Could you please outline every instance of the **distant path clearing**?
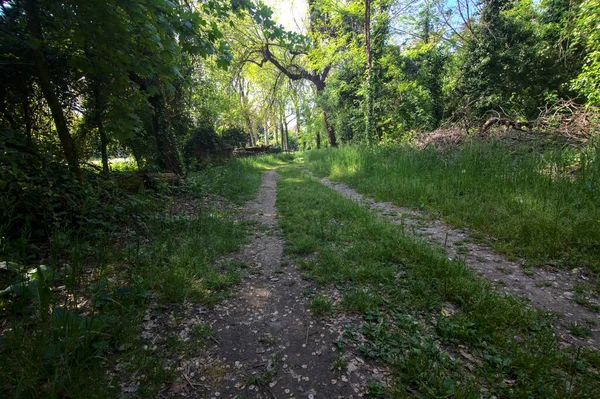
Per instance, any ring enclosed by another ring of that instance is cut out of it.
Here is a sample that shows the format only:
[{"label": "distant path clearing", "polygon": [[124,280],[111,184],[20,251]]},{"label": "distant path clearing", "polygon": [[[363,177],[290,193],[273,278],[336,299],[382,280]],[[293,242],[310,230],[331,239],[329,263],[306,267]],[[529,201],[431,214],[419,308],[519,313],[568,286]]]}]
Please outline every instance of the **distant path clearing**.
[{"label": "distant path clearing", "polygon": [[[573,288],[576,281],[585,281],[586,277],[580,273],[571,274],[562,270],[551,271],[540,268],[533,268],[526,274],[520,265],[507,259],[471,237],[467,229],[456,229],[439,220],[430,220],[425,213],[408,208],[396,206],[389,202],[378,202],[364,196],[344,184],[333,182],[323,177],[320,182],[326,186],[359,203],[366,205],[380,216],[392,223],[403,226],[403,231],[445,249],[450,258],[464,259],[466,264],[472,267],[481,275],[495,284],[498,290],[507,294],[528,299],[534,307],[547,311],[556,312],[559,316],[555,327],[562,341],[569,345],[600,348],[600,314],[595,313],[572,301],[574,295]],[[592,335],[585,338],[576,337],[569,332],[569,326],[574,323],[585,324],[586,320],[595,321],[596,325],[592,327]],[[309,171],[304,170],[307,174],[315,176]]]}]

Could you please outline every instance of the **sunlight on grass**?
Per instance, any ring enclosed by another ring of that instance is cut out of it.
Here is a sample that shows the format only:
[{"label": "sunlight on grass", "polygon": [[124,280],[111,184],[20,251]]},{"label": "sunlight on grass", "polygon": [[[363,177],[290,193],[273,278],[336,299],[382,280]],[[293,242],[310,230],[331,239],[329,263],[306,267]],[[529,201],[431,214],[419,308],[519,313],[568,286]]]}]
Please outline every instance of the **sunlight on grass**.
[{"label": "sunlight on grass", "polygon": [[384,146],[369,148],[353,146],[304,153],[305,165],[319,175],[346,183],[365,195],[384,201],[392,201],[395,205],[422,208],[439,213],[450,222],[458,226],[470,226],[498,239],[491,244],[513,254],[526,257],[529,263],[558,263],[566,265],[586,265],[593,271],[600,271],[597,260],[600,256],[600,224],[595,222],[600,218],[600,157],[597,150],[583,149],[580,154],[571,148],[549,151],[511,148],[501,143],[475,143],[445,154],[433,149],[420,150],[409,146]]}]

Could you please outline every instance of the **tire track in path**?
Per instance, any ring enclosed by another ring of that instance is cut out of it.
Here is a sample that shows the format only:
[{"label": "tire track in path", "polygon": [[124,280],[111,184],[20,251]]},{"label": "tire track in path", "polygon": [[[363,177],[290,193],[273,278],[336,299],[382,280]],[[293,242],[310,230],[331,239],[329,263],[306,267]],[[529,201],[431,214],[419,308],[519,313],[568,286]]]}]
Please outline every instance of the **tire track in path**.
[{"label": "tire track in path", "polygon": [[[343,334],[344,324],[350,320],[319,320],[313,317],[307,309],[308,300],[304,293],[315,288],[315,283],[302,280],[300,273],[283,251],[285,242],[277,220],[276,200],[278,175],[276,171],[271,170],[264,173],[257,197],[246,204],[247,218],[258,225],[250,243],[239,252],[225,260],[240,260],[248,264],[248,275],[238,287],[231,298],[210,309],[197,309],[203,322],[210,323],[213,331],[215,344],[201,356],[183,360],[180,370],[193,390],[186,397],[211,398],[357,398],[365,395],[369,379],[373,377],[373,368],[359,356],[355,348],[344,348],[349,352],[342,353],[333,343]],[[343,371],[332,369],[332,363],[342,356],[348,367]]]}]

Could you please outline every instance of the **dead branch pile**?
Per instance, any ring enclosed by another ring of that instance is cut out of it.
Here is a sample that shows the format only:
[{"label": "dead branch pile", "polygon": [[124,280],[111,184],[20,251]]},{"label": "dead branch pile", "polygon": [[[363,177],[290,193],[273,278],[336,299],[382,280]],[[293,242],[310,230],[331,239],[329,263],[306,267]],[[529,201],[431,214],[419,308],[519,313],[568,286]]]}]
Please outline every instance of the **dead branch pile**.
[{"label": "dead branch pile", "polygon": [[[527,144],[542,144],[579,147],[587,145],[593,137],[600,137],[600,107],[583,106],[578,104],[573,100],[561,100],[551,106],[541,108],[538,118],[528,121],[520,121],[503,113],[495,111],[488,113],[486,117],[475,120],[471,119],[469,123],[456,119],[450,126],[441,127],[432,132],[421,134],[415,138],[416,145],[421,148],[429,146],[434,146],[442,150],[459,147],[467,139],[473,139],[488,140],[492,138],[508,142],[512,145]],[[474,133],[473,128],[480,126]]]}]

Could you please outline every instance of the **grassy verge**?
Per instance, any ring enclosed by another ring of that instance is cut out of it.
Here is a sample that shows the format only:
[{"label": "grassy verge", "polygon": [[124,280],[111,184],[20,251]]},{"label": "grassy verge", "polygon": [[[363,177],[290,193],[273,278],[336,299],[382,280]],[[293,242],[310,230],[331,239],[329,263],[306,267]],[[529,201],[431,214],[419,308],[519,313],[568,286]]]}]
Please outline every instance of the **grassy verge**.
[{"label": "grassy verge", "polygon": [[216,194],[236,202],[245,201],[251,198],[260,184],[261,180],[260,171],[276,167],[294,159],[294,155],[289,153],[284,153],[280,154],[273,154],[235,159],[224,165],[219,166],[209,167],[198,173],[192,173],[189,177],[189,181],[192,186],[201,193],[210,194]]},{"label": "grassy verge", "polygon": [[[174,377],[173,357],[184,349],[178,336],[170,337],[167,347],[157,349],[140,339],[146,310],[151,303],[159,309],[171,309],[190,302],[210,306],[228,295],[231,288],[241,280],[244,266],[241,262],[214,263],[216,259],[239,248],[247,239],[251,227],[240,220],[239,203],[253,196],[260,183],[261,168],[279,163],[279,158],[270,157],[233,161],[229,164],[195,174],[176,191],[149,192],[127,197],[121,204],[128,208],[119,210],[130,215],[127,225],[106,226],[105,232],[83,228],[77,231],[55,229],[46,250],[37,248],[26,239],[3,246],[12,250],[0,253],[0,290],[7,288],[0,297],[0,396],[20,398],[55,397],[117,397],[128,393],[143,397],[154,397],[160,387],[172,382]],[[201,338],[211,334],[203,325],[194,326],[193,334]],[[215,200],[207,203],[196,200],[207,196]],[[81,214],[88,219],[97,216]]]},{"label": "grassy verge", "polygon": [[[560,348],[555,339],[549,316],[528,309],[522,300],[496,294],[488,282],[479,278],[461,262],[449,260],[441,251],[401,234],[397,227],[381,221],[366,209],[345,198],[297,170],[290,168],[283,170],[279,184],[278,207],[282,216],[281,224],[289,243],[288,251],[299,254],[315,254],[300,264],[305,276],[324,285],[334,285],[343,292],[343,300],[334,306],[333,311],[359,312],[364,316],[364,322],[360,331],[347,331],[345,339],[361,342],[360,348],[365,355],[387,364],[393,372],[393,381],[386,393],[392,397],[448,397],[465,398],[488,397],[597,397],[600,393],[596,380],[600,362],[599,352]],[[319,295],[311,304],[322,315],[328,314],[332,305]],[[382,387],[373,383],[372,394],[381,393]]]},{"label": "grassy verge", "polygon": [[363,148],[359,147],[346,147],[335,150],[312,151],[304,154],[306,165],[314,172],[348,184],[362,193],[380,200],[391,201],[398,205],[426,209],[440,214],[449,222],[458,226],[470,226],[482,233],[495,237],[491,242],[497,249],[526,258],[532,264],[555,263],[574,267],[584,265],[595,273],[600,271],[600,158],[598,151],[584,150],[578,152],[568,149],[550,152],[527,149],[515,150],[502,143],[475,143],[458,150],[443,154],[434,149],[419,150],[409,146]]}]

